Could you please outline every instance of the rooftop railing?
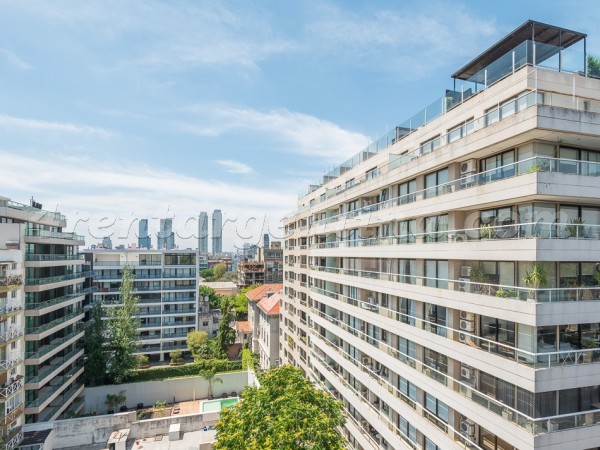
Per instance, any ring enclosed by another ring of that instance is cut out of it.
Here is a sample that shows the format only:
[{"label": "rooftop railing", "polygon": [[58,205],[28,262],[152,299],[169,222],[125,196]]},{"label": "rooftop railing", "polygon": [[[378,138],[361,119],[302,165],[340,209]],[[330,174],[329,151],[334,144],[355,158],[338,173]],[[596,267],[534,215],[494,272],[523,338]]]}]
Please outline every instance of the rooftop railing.
[{"label": "rooftop railing", "polygon": [[0,207],[5,207],[13,209],[35,213],[37,215],[44,217],[46,216],[56,220],[65,221],[67,217],[57,212],[53,212],[44,210],[9,200],[0,200]]},{"label": "rooftop railing", "polygon": [[578,73],[583,76],[590,75],[594,76],[599,69],[594,67],[589,71],[582,53],[576,47],[564,48],[532,41],[525,41],[484,68],[468,80],[460,81],[460,85],[452,90],[446,90],[444,95],[369,145],[354,156],[325,174],[321,182],[314,184],[300,194],[300,198],[336,178],[389,147],[426,124],[443,115],[468,99],[526,65],[557,71],[572,72]]}]

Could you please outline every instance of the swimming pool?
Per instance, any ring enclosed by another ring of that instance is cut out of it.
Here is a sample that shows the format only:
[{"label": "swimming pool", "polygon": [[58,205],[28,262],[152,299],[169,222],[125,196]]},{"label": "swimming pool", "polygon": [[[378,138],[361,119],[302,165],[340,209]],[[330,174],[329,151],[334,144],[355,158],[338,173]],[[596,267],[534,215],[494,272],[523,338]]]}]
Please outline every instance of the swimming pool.
[{"label": "swimming pool", "polygon": [[233,397],[231,398],[214,400],[210,401],[206,401],[202,403],[202,412],[207,413],[220,412],[223,407],[229,407],[233,406],[239,402],[239,397]]}]

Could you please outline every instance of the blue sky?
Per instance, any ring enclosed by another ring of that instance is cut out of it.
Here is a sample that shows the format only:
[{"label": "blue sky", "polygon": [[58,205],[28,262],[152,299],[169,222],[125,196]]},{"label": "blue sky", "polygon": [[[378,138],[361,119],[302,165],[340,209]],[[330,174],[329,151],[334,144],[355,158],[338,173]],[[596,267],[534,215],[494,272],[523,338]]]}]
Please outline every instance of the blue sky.
[{"label": "blue sky", "polygon": [[[32,194],[47,208],[65,212],[73,227],[92,243],[105,234],[113,234],[113,241],[125,235],[133,217],[174,217],[181,238],[195,234],[195,218],[199,212],[222,208],[227,224],[224,231],[226,251],[248,239],[256,242],[264,228],[277,237],[281,216],[294,208],[298,192],[334,165],[347,159],[374,139],[442,95],[451,85],[450,74],[529,18],[588,33],[588,51],[600,55],[600,32],[595,33],[600,12],[599,1],[511,1],[496,2],[362,1],[212,1],[0,1],[0,158],[3,172],[0,194],[26,203]],[[119,243],[135,242],[133,233]]]}]

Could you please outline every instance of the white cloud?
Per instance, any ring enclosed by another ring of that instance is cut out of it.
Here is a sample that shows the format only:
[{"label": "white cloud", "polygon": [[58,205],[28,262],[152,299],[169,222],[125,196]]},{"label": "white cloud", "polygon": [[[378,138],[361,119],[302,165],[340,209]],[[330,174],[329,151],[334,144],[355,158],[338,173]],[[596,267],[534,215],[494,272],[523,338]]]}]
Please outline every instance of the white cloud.
[{"label": "white cloud", "polygon": [[8,63],[21,70],[28,70],[34,67],[24,61],[15,54],[7,49],[0,48],[0,53]]},{"label": "white cloud", "polygon": [[237,130],[263,133],[267,139],[275,139],[280,145],[280,150],[312,157],[319,157],[324,160],[338,162],[353,155],[368,145],[370,141],[368,137],[360,133],[347,130],[334,123],[309,115],[290,111],[286,109],[277,109],[264,112],[249,108],[245,108],[229,105],[199,105],[189,109],[197,114],[197,119],[195,123],[189,123],[177,124],[181,130],[203,136],[216,137]]},{"label": "white cloud", "polygon": [[414,7],[400,5],[392,10],[379,9],[355,12],[343,9],[328,3],[322,4],[316,9],[317,17],[307,25],[310,34],[319,45],[321,55],[344,59],[348,62],[368,70],[391,71],[405,79],[417,79],[421,76],[431,73],[439,67],[459,57],[469,58],[481,51],[482,41],[494,40],[497,36],[495,21],[471,15],[467,8],[461,5],[434,2],[416,12]]},{"label": "white cloud", "polygon": [[215,162],[221,165],[228,169],[227,172],[235,174],[248,174],[253,172],[253,169],[248,165],[244,163],[238,161],[232,160],[218,160]]},{"label": "white cloud", "polygon": [[[23,201],[34,193],[37,200],[44,204],[45,209],[60,211],[67,215],[70,229],[87,236],[86,243],[96,243],[98,239],[113,232],[116,236],[131,228],[129,236],[116,243],[130,243],[136,241],[134,233],[138,228],[131,223],[134,219],[144,217],[150,218],[175,217],[177,240],[180,245],[195,247],[194,237],[197,233],[197,218],[200,211],[222,210],[228,223],[224,230],[226,249],[241,244],[243,238],[259,239],[263,232],[270,232],[277,238],[281,238],[279,221],[283,214],[294,207],[296,199],[296,187],[283,185],[274,191],[273,186],[227,182],[205,177],[200,178],[185,176],[161,169],[141,165],[117,166],[102,160],[75,159],[55,154],[47,158],[19,156],[12,152],[0,150],[0,158],[3,162],[3,171],[12,175],[4,178],[2,195],[8,195],[16,201]],[[107,223],[115,224],[107,229],[100,229]]]},{"label": "white cloud", "polygon": [[0,114],[0,128],[17,129],[28,131],[50,132],[54,132],[72,134],[85,134],[94,135],[105,138],[112,136],[113,133],[104,129],[85,125],[81,125],[65,122],[48,121],[16,117],[4,114]]}]

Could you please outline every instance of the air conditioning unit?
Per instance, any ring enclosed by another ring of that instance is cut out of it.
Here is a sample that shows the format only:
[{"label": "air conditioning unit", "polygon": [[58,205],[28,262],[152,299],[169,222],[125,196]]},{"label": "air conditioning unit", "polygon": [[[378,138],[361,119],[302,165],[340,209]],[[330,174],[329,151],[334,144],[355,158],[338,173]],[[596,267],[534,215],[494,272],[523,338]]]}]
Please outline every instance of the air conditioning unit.
[{"label": "air conditioning unit", "polygon": [[460,330],[465,331],[470,333],[474,332],[475,327],[473,321],[465,320],[466,319],[461,319],[459,323],[459,326]]},{"label": "air conditioning unit", "polygon": [[471,380],[474,374],[474,372],[472,368],[467,366],[462,365],[461,368],[461,378],[462,378],[466,380]]},{"label": "air conditioning unit", "polygon": [[463,333],[459,333],[459,341],[462,343],[466,343],[469,338],[469,336]]},{"label": "air conditioning unit", "polygon": [[468,278],[459,278],[458,281],[458,290],[461,292],[471,292],[471,288],[470,279]]},{"label": "air conditioning unit", "polygon": [[449,236],[452,242],[462,242],[467,241],[467,235],[464,233],[458,233],[454,234],[449,234]]},{"label": "air conditioning unit", "polygon": [[461,417],[460,426],[460,433],[464,436],[468,437],[469,438],[474,438],[475,436],[475,423],[471,420],[463,416]]},{"label": "air conditioning unit", "polygon": [[460,174],[462,175],[474,173],[477,169],[477,160],[475,159],[471,159],[466,161],[465,161],[460,164]]},{"label": "air conditioning unit", "polygon": [[461,266],[460,272],[460,276],[464,278],[469,278],[471,274],[471,266]]},{"label": "air conditioning unit", "polygon": [[464,311],[460,311],[460,319],[462,319],[470,321],[474,321],[475,319],[475,314],[473,313],[468,312]]},{"label": "air conditioning unit", "polygon": [[365,365],[370,365],[372,361],[370,357],[363,357],[362,360],[362,364]]},{"label": "air conditioning unit", "polygon": [[369,427],[369,423],[368,421],[363,419],[362,421],[361,419],[361,425],[364,429],[368,429]]}]

